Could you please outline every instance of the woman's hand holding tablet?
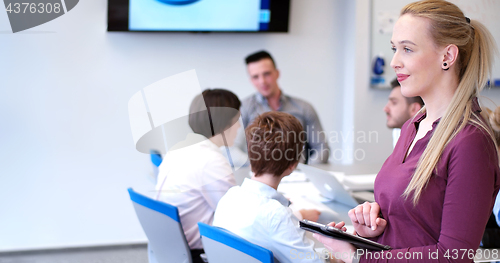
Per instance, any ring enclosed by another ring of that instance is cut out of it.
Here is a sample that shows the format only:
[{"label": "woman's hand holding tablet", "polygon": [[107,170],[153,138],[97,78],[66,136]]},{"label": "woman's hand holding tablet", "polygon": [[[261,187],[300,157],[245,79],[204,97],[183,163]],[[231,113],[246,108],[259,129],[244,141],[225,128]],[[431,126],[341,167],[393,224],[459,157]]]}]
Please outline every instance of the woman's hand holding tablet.
[{"label": "woman's hand holding tablet", "polygon": [[387,221],[381,217],[380,210],[380,206],[375,202],[370,203],[366,202],[350,210],[348,214],[351,220],[357,235],[367,238],[376,237],[383,233],[387,225]]}]

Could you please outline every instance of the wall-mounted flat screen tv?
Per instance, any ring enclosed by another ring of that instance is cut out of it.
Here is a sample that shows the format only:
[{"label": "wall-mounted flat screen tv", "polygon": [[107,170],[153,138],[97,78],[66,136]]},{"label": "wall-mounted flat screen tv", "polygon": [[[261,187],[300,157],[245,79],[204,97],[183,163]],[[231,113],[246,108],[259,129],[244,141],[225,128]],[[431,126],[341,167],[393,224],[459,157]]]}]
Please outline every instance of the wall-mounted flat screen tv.
[{"label": "wall-mounted flat screen tv", "polygon": [[108,31],[147,31],[180,32],[288,32],[290,0],[108,0]]}]

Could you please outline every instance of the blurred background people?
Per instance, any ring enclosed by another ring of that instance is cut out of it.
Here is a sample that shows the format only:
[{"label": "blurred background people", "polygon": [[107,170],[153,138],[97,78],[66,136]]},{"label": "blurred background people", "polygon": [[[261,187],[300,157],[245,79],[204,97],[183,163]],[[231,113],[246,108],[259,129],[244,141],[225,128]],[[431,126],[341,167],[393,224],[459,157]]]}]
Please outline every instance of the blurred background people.
[{"label": "blurred background people", "polygon": [[401,87],[396,77],[391,83],[392,90],[389,96],[388,101],[383,110],[387,116],[387,127],[393,129],[393,146],[394,148],[400,136],[401,128],[406,121],[415,115],[424,105],[424,103],[420,96],[410,97],[406,97],[402,95],[401,91]]},{"label": "blurred background people", "polygon": [[221,152],[220,147],[225,146],[231,146],[234,142],[237,132],[240,127],[239,118],[239,110],[241,103],[237,96],[229,91],[221,89],[207,89],[193,99],[190,107],[189,124],[194,133],[187,135],[186,140],[175,145],[167,152],[159,168],[159,173],[156,188],[158,192],[157,199],[177,207],[182,225],[194,262],[202,262],[199,255],[204,252],[197,223],[201,222],[211,225],[213,220],[215,210],[218,203],[227,190],[236,185],[232,170],[226,158]]},{"label": "blurred background people", "polygon": [[[270,111],[277,111],[289,113],[297,118],[301,123],[306,134],[305,154],[304,157],[306,163],[327,163],[329,158],[330,150],[327,141],[326,135],[316,112],[311,104],[301,99],[286,95],[277,83],[280,73],[276,66],[275,61],[267,51],[260,51],[249,55],[245,59],[250,80],[257,92],[242,101],[241,113],[244,127],[246,127],[260,114]],[[247,151],[246,147],[242,142],[245,137],[241,134],[238,141],[238,145],[242,150]]]}]

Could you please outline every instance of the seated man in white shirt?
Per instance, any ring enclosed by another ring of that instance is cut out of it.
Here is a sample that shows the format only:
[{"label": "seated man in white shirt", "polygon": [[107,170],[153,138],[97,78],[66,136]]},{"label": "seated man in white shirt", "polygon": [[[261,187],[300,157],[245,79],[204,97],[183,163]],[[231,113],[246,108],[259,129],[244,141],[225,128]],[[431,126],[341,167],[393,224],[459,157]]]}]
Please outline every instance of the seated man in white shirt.
[{"label": "seated man in white shirt", "polygon": [[272,251],[275,258],[280,262],[313,262],[318,263],[323,262],[325,255],[314,252],[314,242],[305,236],[305,231],[298,227],[298,220],[288,206],[290,202],[284,196],[277,192],[277,188],[283,177],[289,175],[297,166],[303,150],[305,139],[303,128],[298,119],[287,113],[279,112],[268,112],[260,115],[246,129],[250,163],[254,174],[250,179],[246,178],[242,185],[233,187],[221,198],[215,212],[213,225],[224,228],[255,244],[259,245]]}]

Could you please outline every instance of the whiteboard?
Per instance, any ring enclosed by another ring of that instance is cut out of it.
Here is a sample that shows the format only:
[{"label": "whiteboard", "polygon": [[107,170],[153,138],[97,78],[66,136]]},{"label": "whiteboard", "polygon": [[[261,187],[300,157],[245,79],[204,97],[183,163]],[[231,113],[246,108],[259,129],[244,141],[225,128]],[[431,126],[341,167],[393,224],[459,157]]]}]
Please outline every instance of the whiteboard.
[{"label": "whiteboard", "polygon": [[[371,27],[371,56],[370,61],[373,63],[375,57],[381,54],[384,58],[385,62],[384,74],[385,84],[372,87],[379,88],[389,88],[390,81],[396,77],[394,71],[390,68],[390,64],[393,54],[391,47],[390,41],[392,34],[392,28],[397,19],[402,8],[407,4],[414,2],[414,0],[372,0]],[[465,15],[471,19],[477,20],[484,24],[490,31],[498,45],[500,42],[500,1],[496,0],[448,0],[455,4],[463,11]],[[500,80],[500,66],[499,57],[496,55],[492,73],[492,80]],[[372,65],[370,65],[370,72],[372,72]]]}]

